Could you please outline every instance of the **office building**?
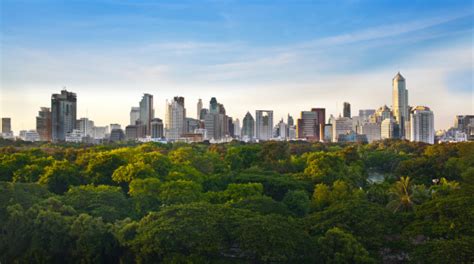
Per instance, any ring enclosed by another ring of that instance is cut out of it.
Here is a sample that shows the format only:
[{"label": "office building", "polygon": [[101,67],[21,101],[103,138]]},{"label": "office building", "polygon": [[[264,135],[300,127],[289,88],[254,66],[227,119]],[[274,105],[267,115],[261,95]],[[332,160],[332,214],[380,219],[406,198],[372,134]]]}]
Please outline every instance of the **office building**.
[{"label": "office building", "polygon": [[411,112],[410,117],[411,122],[410,123],[410,141],[423,142],[430,144],[434,144],[434,138],[435,134],[434,127],[434,116],[432,111],[428,107],[424,106],[418,106],[413,108]]},{"label": "office building", "polygon": [[11,118],[2,118],[2,133],[8,134],[12,133],[11,126]]},{"label": "office building", "polygon": [[140,119],[140,107],[132,107],[130,113],[130,125],[135,125],[138,120]]},{"label": "office building", "polygon": [[234,127],[234,137],[236,137],[240,138],[241,136],[241,131],[240,120],[237,118],[236,118],[233,123]]},{"label": "office building", "polygon": [[151,133],[151,121],[154,117],[153,100],[153,95],[149,94],[144,94],[139,104],[140,111],[140,115],[139,118],[141,122],[141,124],[145,126],[146,135],[149,136]]},{"label": "office building", "polygon": [[393,117],[384,119],[381,123],[381,139],[388,139],[395,138],[396,134],[396,130],[395,125],[396,127],[396,122]]},{"label": "office building", "polygon": [[195,129],[201,128],[200,127],[200,120],[192,118],[185,118],[185,129],[184,129],[186,133],[194,133]]},{"label": "office building", "polygon": [[121,125],[119,124],[110,124],[110,129],[111,131],[115,129],[121,129]]},{"label": "office building", "polygon": [[399,126],[400,138],[405,139],[406,131],[405,126],[406,128],[406,122],[409,122],[409,116],[408,95],[408,91],[406,88],[406,81],[399,71],[392,81],[392,107],[393,115],[395,119]]},{"label": "office building", "polygon": [[336,119],[335,119],[333,124],[332,125],[333,132],[332,135],[332,141],[335,142],[339,142],[339,136],[348,134],[353,131],[353,123],[351,118],[345,117],[340,117]]},{"label": "office building", "polygon": [[200,120],[201,120],[201,112],[203,108],[203,106],[202,99],[199,99],[197,105],[197,119]]},{"label": "office building", "polygon": [[23,141],[34,142],[40,141],[40,135],[35,130],[31,130],[25,131],[27,130],[22,130],[19,135],[20,137]]},{"label": "office building", "polygon": [[151,138],[157,139],[165,137],[164,136],[164,125],[162,120],[158,118],[155,118],[151,120]]},{"label": "office building", "polygon": [[269,110],[256,110],[256,118],[255,123],[256,127],[256,131],[255,135],[256,139],[261,140],[268,140],[272,139],[273,131],[273,111]]},{"label": "office building", "polygon": [[255,137],[255,121],[253,117],[250,113],[251,112],[247,112],[243,120],[243,124],[241,133],[243,141],[244,140],[253,140]]},{"label": "office building", "polygon": [[175,96],[172,101],[168,103],[168,100],[166,103],[165,129],[165,137],[169,140],[175,140],[180,139],[181,135],[185,133],[185,124],[186,110],[184,104],[184,97]]},{"label": "office building", "polygon": [[319,141],[319,125],[318,127],[319,122],[318,121],[316,112],[310,111],[302,111],[299,119],[297,119],[297,138],[301,139],[305,139],[311,141]]},{"label": "office building", "polygon": [[92,137],[93,135],[94,123],[93,121],[88,119],[89,118],[81,118],[77,120],[76,119],[76,123],[75,128],[82,132],[83,137],[89,136]]},{"label": "office building", "polygon": [[113,142],[119,142],[125,140],[125,135],[122,129],[120,128],[115,128],[111,130],[110,137],[110,141]]},{"label": "office building", "polygon": [[276,126],[276,135],[275,133],[276,138],[278,138],[282,140],[286,140],[288,137],[287,130],[288,132],[288,127],[286,123],[285,123],[282,118],[279,123]]},{"label": "office building", "polygon": [[376,110],[374,109],[362,109],[360,110],[359,111],[359,117],[363,124],[364,123],[368,123],[370,121],[370,117],[375,114]]},{"label": "office building", "polygon": [[128,125],[125,129],[125,136],[127,140],[136,140],[140,138],[145,138],[146,136],[146,126],[140,123],[142,122],[138,121],[137,121],[135,125]]},{"label": "office building", "polygon": [[51,111],[49,107],[41,107],[37,117],[36,118],[36,130],[39,135],[41,141],[51,141],[52,133]]},{"label": "office building", "polygon": [[350,118],[351,118],[351,107],[350,103],[346,102],[344,102],[343,105],[343,117]]},{"label": "office building", "polygon": [[109,133],[109,129],[108,126],[94,126],[92,129],[92,134],[93,135],[89,136],[95,139],[102,139],[107,138]]},{"label": "office building", "polygon": [[62,90],[60,94],[53,94],[51,98],[51,104],[52,140],[55,142],[65,141],[67,133],[71,133],[75,128],[76,123],[77,103],[77,98],[75,93]]},{"label": "office building", "polygon": [[361,129],[360,133],[366,135],[367,137],[367,141],[370,143],[381,139],[381,124],[379,123],[365,123],[361,125]]}]

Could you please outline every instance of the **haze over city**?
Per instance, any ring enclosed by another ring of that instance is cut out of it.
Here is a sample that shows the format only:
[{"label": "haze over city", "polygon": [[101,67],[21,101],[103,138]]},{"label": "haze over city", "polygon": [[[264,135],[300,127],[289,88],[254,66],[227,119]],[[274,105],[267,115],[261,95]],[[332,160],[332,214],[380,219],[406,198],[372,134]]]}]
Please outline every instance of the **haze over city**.
[{"label": "haze over city", "polygon": [[436,129],[445,129],[452,125],[455,115],[474,113],[473,76],[472,1],[435,1],[383,3],[379,1],[341,1],[337,3],[304,1],[290,2],[280,1],[270,4],[265,2],[215,1],[202,2],[146,1],[92,1],[65,2],[59,1],[14,1],[6,0],[1,2],[1,59],[0,116],[11,116],[13,131],[35,128],[35,115],[41,106],[49,106],[52,93],[58,93],[64,86],[78,95],[78,117],[88,117],[101,126],[113,123],[128,124],[130,106],[135,106],[144,93],[154,94],[155,116],[165,118],[165,101],[177,96],[185,96],[188,116],[196,116],[196,103],[200,97],[206,105],[212,96],[225,106],[228,115],[241,120],[246,112],[261,109],[273,109],[275,122],[289,114],[297,118],[300,112],[314,107],[325,107],[327,116],[342,113],[342,102],[350,102],[354,113],[361,109],[375,109],[386,104],[391,107],[391,79],[399,70],[406,79],[410,105],[428,105],[434,113]]}]

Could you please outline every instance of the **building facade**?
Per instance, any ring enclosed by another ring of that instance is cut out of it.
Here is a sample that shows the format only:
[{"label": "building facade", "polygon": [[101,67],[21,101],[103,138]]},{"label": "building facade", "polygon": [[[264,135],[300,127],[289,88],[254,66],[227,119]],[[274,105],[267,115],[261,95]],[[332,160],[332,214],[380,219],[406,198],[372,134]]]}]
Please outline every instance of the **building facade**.
[{"label": "building facade", "polygon": [[424,142],[430,144],[434,144],[435,131],[434,130],[434,115],[432,111],[428,107],[424,106],[417,106],[411,111],[410,118],[411,122],[410,129],[410,141],[420,142]]},{"label": "building facade", "polygon": [[256,110],[256,118],[255,122],[256,126],[256,133],[255,135],[257,140],[268,140],[272,139],[273,135],[273,111],[269,110]]},{"label": "building facade", "polygon": [[51,141],[52,133],[51,111],[51,109],[47,107],[41,107],[37,117],[36,118],[36,130],[39,135],[41,141]]},{"label": "building facade", "polygon": [[404,77],[399,73],[392,79],[392,107],[393,115],[395,119],[399,126],[399,134],[400,138],[405,139],[406,137],[406,123],[409,122],[409,114],[408,95],[408,91],[406,88],[406,81]]},{"label": "building facade", "polygon": [[167,102],[165,121],[165,137],[169,140],[175,140],[180,139],[181,135],[185,133],[185,123],[186,111],[184,105],[184,97],[174,97],[170,103]]},{"label": "building facade", "polygon": [[255,137],[255,121],[253,117],[250,113],[248,111],[243,119],[243,125],[241,133],[242,139],[247,140],[253,140]]},{"label": "building facade", "polygon": [[65,141],[67,133],[71,133],[75,128],[76,123],[77,103],[77,97],[75,93],[62,90],[60,94],[53,94],[51,98],[51,112],[52,134],[52,139],[54,142]]}]

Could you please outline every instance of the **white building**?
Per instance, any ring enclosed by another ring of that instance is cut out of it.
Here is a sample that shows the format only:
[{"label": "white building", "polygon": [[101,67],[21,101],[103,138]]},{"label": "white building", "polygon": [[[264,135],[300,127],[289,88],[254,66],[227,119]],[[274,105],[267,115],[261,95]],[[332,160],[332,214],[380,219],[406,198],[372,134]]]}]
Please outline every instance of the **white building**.
[{"label": "white building", "polygon": [[135,125],[136,123],[140,118],[140,107],[132,107],[130,113],[130,125]]},{"label": "white building", "polygon": [[33,142],[40,141],[40,136],[37,132],[36,130],[31,130],[25,131],[27,130],[23,130],[21,131],[20,132],[20,138],[24,141],[28,141]]},{"label": "white building", "polygon": [[81,131],[76,129],[73,130],[73,131],[66,134],[65,140],[66,142],[81,143],[82,141],[83,135]]},{"label": "white building", "polygon": [[240,137],[241,133],[240,119],[236,118],[233,123],[234,125],[234,136],[236,137]]},{"label": "white building", "polygon": [[175,140],[179,139],[184,132],[185,124],[185,119],[186,113],[185,115],[184,98],[182,97],[174,97],[173,101],[169,103],[167,100],[166,104],[165,127],[165,137],[169,140]]},{"label": "white building", "polygon": [[381,122],[381,139],[389,139],[394,137],[395,121],[393,118],[387,118]]},{"label": "white building", "polygon": [[269,110],[256,110],[256,139],[261,140],[268,140],[272,139],[273,133],[273,111]]},{"label": "white building", "polygon": [[333,121],[332,128],[333,132],[332,133],[332,142],[338,142],[338,139],[340,135],[344,135],[348,134],[353,131],[353,122],[351,118],[345,117],[339,117]]},{"label": "white building", "polygon": [[412,141],[429,143],[430,144],[434,144],[434,138],[435,134],[434,127],[434,116],[432,111],[428,107],[424,106],[417,106],[411,111],[410,118],[411,122],[410,131],[410,140]]}]

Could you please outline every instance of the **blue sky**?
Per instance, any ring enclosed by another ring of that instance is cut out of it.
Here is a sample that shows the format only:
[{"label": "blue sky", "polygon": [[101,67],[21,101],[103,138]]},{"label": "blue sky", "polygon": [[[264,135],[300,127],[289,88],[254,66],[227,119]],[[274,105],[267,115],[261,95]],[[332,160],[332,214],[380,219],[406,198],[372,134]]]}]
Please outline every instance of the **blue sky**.
[{"label": "blue sky", "polygon": [[113,0],[91,1],[1,0],[1,82],[0,115],[12,117],[14,130],[34,128],[34,117],[40,106],[48,106],[51,93],[59,91],[64,85],[79,95],[79,114],[90,118],[103,125],[116,122],[126,125],[130,107],[136,105],[144,92],[154,93],[157,116],[164,118],[164,101],[175,95],[185,96],[189,115],[194,117],[197,99],[201,98],[207,103],[212,95],[223,103],[231,116],[242,118],[246,112],[264,108],[275,110],[275,119],[291,114],[298,117],[300,111],[315,107],[326,107],[329,113],[339,114],[343,100],[352,102],[354,114],[360,109],[391,105],[391,79],[399,70],[406,77],[411,105],[428,105],[435,111],[435,128],[445,128],[452,123],[454,115],[474,113],[473,80],[473,30],[474,10],[472,1],[230,1],[137,1]]}]

